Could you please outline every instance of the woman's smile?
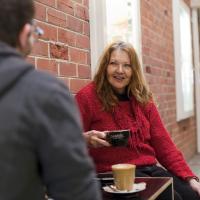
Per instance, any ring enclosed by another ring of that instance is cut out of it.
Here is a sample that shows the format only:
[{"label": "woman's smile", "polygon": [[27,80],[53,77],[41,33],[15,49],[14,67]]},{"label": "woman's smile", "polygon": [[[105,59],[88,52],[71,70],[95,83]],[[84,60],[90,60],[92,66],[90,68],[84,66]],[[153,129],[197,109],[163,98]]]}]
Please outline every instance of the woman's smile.
[{"label": "woman's smile", "polygon": [[129,83],[133,72],[130,64],[130,59],[128,55],[125,51],[118,49],[111,53],[110,61],[109,64],[107,68],[107,77],[108,81],[114,90],[118,93],[124,93],[126,87]]}]

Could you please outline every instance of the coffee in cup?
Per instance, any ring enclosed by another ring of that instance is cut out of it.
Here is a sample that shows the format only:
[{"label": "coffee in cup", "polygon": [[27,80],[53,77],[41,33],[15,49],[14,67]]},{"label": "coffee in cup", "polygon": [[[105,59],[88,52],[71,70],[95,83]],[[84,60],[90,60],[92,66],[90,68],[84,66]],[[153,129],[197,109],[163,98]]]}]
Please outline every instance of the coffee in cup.
[{"label": "coffee in cup", "polygon": [[117,165],[112,165],[112,170],[114,179],[114,183],[117,190],[121,190],[131,191],[133,188],[134,183],[135,179],[135,170],[136,166],[132,164],[115,164]]}]

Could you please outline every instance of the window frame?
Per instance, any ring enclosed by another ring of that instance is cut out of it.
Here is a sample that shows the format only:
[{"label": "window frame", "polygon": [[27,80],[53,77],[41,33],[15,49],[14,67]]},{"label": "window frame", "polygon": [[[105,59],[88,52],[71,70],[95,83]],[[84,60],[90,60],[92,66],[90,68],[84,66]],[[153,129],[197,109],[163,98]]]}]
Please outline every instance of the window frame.
[{"label": "window frame", "polygon": [[[107,27],[106,18],[106,0],[89,0],[89,6],[90,26],[90,34],[91,64],[91,69],[92,77],[94,76],[98,60],[101,54],[107,43],[106,32],[106,25]],[[134,23],[136,27],[135,36],[135,41],[137,41],[136,44],[133,44],[137,52],[141,62],[142,62],[141,33],[141,27],[140,6],[140,0],[134,0],[133,2],[135,6],[134,7],[135,18]]]},{"label": "window frame", "polygon": [[[177,121],[181,121],[182,120],[190,117],[194,115],[194,73],[191,74],[193,74],[193,78],[192,82],[189,83],[191,87],[190,88],[192,91],[192,95],[189,97],[193,99],[192,107],[189,111],[185,111],[184,108],[184,91],[181,89],[183,88],[182,79],[181,74],[182,76],[182,69],[181,65],[182,61],[181,56],[181,43],[180,38],[181,34],[180,25],[180,7],[182,6],[187,13],[189,14],[190,20],[190,25],[191,45],[191,55],[193,51],[192,44],[192,43],[191,16],[191,12],[189,6],[182,0],[173,0],[173,19],[174,39],[174,47],[175,67],[175,71],[176,77],[175,75],[176,81],[176,117]],[[191,57],[191,67],[192,73],[194,68],[192,54]],[[186,80],[189,81],[189,80],[190,79]]]}]

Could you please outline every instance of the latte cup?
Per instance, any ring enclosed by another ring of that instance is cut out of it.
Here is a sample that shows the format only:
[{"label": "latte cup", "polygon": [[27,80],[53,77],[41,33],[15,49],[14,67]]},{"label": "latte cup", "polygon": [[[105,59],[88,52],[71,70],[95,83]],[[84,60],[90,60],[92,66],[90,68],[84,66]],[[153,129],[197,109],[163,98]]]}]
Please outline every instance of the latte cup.
[{"label": "latte cup", "polygon": [[135,179],[135,172],[136,166],[132,164],[115,164],[117,165],[112,165],[112,170],[114,179],[114,183],[117,190],[124,191],[131,191],[133,188],[134,183]]}]

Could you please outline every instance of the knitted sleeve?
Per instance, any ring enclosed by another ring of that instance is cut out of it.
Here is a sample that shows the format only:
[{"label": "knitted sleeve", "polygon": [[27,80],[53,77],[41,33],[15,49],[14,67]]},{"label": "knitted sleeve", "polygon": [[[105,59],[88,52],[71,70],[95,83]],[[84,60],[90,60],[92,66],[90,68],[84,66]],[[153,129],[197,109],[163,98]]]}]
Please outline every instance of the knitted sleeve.
[{"label": "knitted sleeve", "polygon": [[90,130],[90,126],[92,117],[92,112],[90,108],[90,104],[88,96],[86,93],[81,91],[82,92],[77,93],[77,95],[75,97],[76,100],[78,105],[81,116],[82,121],[84,129],[84,131],[88,131]]},{"label": "knitted sleeve", "polygon": [[157,160],[168,170],[170,171],[177,176],[183,179],[187,179],[189,177],[193,177],[195,176],[189,167],[184,159],[182,154],[177,148],[171,139],[169,134],[165,127],[164,126],[158,111],[157,108],[154,103],[150,103],[148,106],[148,115],[150,123],[151,144],[153,147],[155,151]]}]

